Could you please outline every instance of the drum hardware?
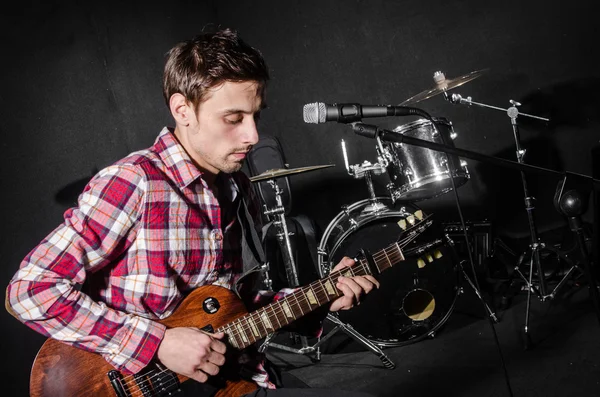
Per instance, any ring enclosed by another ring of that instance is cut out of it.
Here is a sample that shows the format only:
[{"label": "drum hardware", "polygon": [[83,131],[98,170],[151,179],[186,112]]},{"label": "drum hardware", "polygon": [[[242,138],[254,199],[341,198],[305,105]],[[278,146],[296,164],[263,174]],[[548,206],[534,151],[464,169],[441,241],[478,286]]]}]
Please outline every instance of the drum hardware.
[{"label": "drum hardware", "polygon": [[[530,306],[532,293],[536,295],[541,302],[555,298],[558,290],[563,286],[572,273],[571,269],[566,273],[551,292],[547,293],[547,282],[541,259],[542,253],[548,250],[546,245],[539,237],[534,215],[535,203],[536,198],[529,195],[526,173],[522,169],[520,172],[523,189],[525,207],[529,228],[530,244],[527,250],[520,256],[519,260],[514,268],[514,272],[524,281],[527,291],[527,299],[525,321],[523,328],[524,344],[525,350],[531,346],[531,338],[529,334]],[[518,163],[523,165],[526,152],[521,143],[517,117],[522,116],[548,122],[549,119],[520,112],[518,108],[522,104],[513,100],[509,100],[511,106],[506,109],[473,101],[471,96],[464,98],[459,94],[454,93],[450,96],[444,93],[445,99],[454,104],[473,105],[494,110],[505,112],[509,118],[515,143],[516,157]],[[529,278],[527,278],[521,270],[526,258],[529,258]],[[537,272],[537,288],[533,283],[534,267]],[[512,283],[512,276],[508,284]]]},{"label": "drum hardware", "polygon": [[[296,265],[293,256],[286,219],[281,197],[282,191],[274,179],[282,176],[324,168],[332,166],[331,164],[326,166],[306,167],[287,170],[271,170],[250,179],[252,182],[265,181],[275,190],[276,206],[270,209],[264,206],[264,213],[269,219],[274,218],[273,224],[277,231],[277,239],[281,249],[289,287],[299,287],[299,282]],[[306,336],[299,336],[302,347],[298,349],[272,342],[277,333],[269,334],[259,348],[259,352],[264,352],[269,346],[290,352],[304,355],[315,354],[314,359],[319,361],[321,357],[320,346],[330,338],[334,332],[341,330],[366,347],[379,357],[385,367],[389,369],[395,368],[395,364],[375,345],[349,325],[343,323],[329,312],[325,319],[335,324],[333,331],[324,337],[319,337],[315,345],[309,346]],[[263,267],[264,283],[269,289],[273,285],[268,272],[268,264]]]},{"label": "drum hardware", "polygon": [[[345,142],[342,138],[341,143],[345,166],[348,173],[356,179],[364,178],[368,188],[370,204],[369,206],[365,207],[364,212],[378,212],[386,207],[378,201],[374,189],[372,178],[373,175],[380,175],[386,172],[386,168],[389,163],[387,158],[383,155],[383,151],[380,151],[376,164],[371,164],[370,162],[365,160],[362,164],[350,165],[349,164]],[[381,141],[377,140],[377,145],[382,146]]]},{"label": "drum hardware", "polygon": [[[493,240],[492,223],[486,220],[480,221],[468,221],[465,223],[466,233],[469,238],[471,251],[475,258],[476,264],[480,269],[485,270],[486,263],[486,259],[490,258],[492,254],[492,248],[494,244]],[[443,229],[443,233],[448,235],[450,238],[454,238],[456,250],[458,254],[465,253],[468,248],[464,242],[464,231],[460,222],[453,221],[451,222],[442,222]]]},{"label": "drum hardware", "polygon": [[[574,263],[548,294],[547,290],[546,275],[540,258],[543,254],[556,255],[565,262],[571,263],[569,258],[548,246],[539,238],[534,216],[535,198],[529,195],[526,175],[523,166],[520,171],[529,228],[530,244],[528,248],[519,258],[510,279],[510,283],[515,273],[524,281],[527,292],[527,299],[523,332],[524,348],[529,349],[532,343],[529,331],[531,295],[535,294],[540,301],[552,300],[557,296],[557,292],[565,285],[567,280],[573,275],[575,270],[583,271],[587,276],[590,287],[590,295],[594,305],[597,316],[600,322],[600,299],[594,278],[589,267],[589,262],[579,216],[581,207],[571,208],[570,203],[561,208],[561,203],[555,196],[555,208],[569,220],[569,224],[578,241],[584,266],[583,270]],[[518,108],[522,104],[513,100],[509,100],[511,106],[507,109],[476,102],[469,96],[465,98],[455,93],[450,96],[444,91],[444,98],[451,103],[481,107],[504,112],[509,117],[515,142],[517,164],[525,165],[524,158],[527,152],[521,145],[518,121],[518,117],[522,116],[546,122],[551,121],[547,118],[520,112]],[[567,180],[567,176],[571,175],[571,180],[584,180],[579,185],[587,183],[592,186],[594,180],[589,177],[565,172],[559,187]],[[527,278],[521,269],[527,258],[529,263],[528,269],[529,273]],[[537,287],[535,286],[533,278],[537,271]],[[435,73],[434,80],[439,79],[439,72]]]},{"label": "drum hardware", "polygon": [[[498,323],[499,321],[496,315],[491,309],[483,297],[480,292],[480,288],[475,285],[465,270],[463,264],[466,260],[460,260],[459,263],[463,278],[466,280],[479,299],[483,304],[486,310],[489,317],[494,323]],[[450,245],[454,246],[455,244],[448,234],[444,236],[446,240]]]}]

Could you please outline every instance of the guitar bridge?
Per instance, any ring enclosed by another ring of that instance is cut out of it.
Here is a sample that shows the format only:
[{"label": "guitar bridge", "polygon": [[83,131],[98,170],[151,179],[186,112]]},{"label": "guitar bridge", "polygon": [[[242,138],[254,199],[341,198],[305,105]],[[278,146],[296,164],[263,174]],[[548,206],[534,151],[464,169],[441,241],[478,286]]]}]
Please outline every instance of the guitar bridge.
[{"label": "guitar bridge", "polygon": [[119,371],[113,370],[112,370],[107,373],[107,375],[112,386],[115,392],[118,397],[128,397],[129,394],[125,388],[124,388],[122,380],[122,376]]}]

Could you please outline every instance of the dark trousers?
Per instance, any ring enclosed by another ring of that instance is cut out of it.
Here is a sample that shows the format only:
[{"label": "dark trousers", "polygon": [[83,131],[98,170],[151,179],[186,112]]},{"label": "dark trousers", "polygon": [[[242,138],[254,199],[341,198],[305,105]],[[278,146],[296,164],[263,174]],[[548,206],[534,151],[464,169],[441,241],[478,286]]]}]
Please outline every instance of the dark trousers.
[{"label": "dark trousers", "polygon": [[[308,388],[295,388],[291,388],[269,389],[259,388],[251,393],[244,395],[240,397],[375,397],[369,393],[332,389]],[[218,390],[205,384],[202,384],[192,380],[181,383],[181,393],[174,394],[178,397],[204,397],[213,395]]]},{"label": "dark trousers", "polygon": [[373,395],[363,392],[349,391],[334,389],[303,388],[294,388],[268,389],[260,388],[254,392],[247,394],[241,397],[373,397]]}]

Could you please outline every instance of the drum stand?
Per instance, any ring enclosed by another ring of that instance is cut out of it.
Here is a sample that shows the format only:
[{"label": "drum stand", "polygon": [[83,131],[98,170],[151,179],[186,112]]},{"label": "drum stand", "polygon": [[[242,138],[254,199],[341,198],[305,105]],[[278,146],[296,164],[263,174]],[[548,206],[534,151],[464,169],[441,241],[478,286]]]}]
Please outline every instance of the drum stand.
[{"label": "drum stand", "polygon": [[[327,341],[336,331],[341,330],[370,350],[379,357],[385,367],[389,369],[395,368],[395,364],[383,353],[381,349],[355,330],[352,326],[344,323],[334,314],[328,313],[325,319],[336,325],[325,337],[319,337],[316,344],[309,346],[306,336],[300,336],[300,339],[302,347],[298,349],[272,342],[277,333],[269,334],[259,348],[259,352],[264,352],[269,346],[281,350],[298,354],[309,355],[314,354],[315,361],[320,361],[321,357],[320,345]],[[274,190],[276,199],[276,206],[271,209],[265,208],[265,215],[269,217],[275,217],[273,224],[277,231],[277,240],[281,249],[288,284],[290,288],[299,287],[299,282],[296,265],[293,256],[285,215],[285,209],[282,203],[281,195],[282,191],[274,179],[266,180]],[[264,269],[264,282],[267,288],[271,289],[272,281],[269,276],[268,267]],[[292,335],[292,339],[295,340],[297,335]]]},{"label": "drum stand", "polygon": [[[530,244],[528,248],[520,257],[509,279],[509,290],[515,274],[524,281],[527,292],[527,299],[524,328],[523,327],[524,346],[527,350],[531,345],[531,338],[529,334],[529,328],[531,297],[532,293],[536,295],[541,302],[555,298],[559,289],[563,286],[575,270],[581,270],[575,265],[571,266],[551,292],[547,294],[547,286],[543,267],[540,258],[540,252],[545,251],[551,251],[569,263],[570,260],[551,250],[538,238],[538,232],[534,218],[534,204],[535,198],[529,195],[528,187],[525,172],[521,170],[521,179],[523,187],[525,207],[529,226]],[[509,100],[512,106],[506,109],[475,102],[470,97],[464,98],[458,94],[453,93],[451,97],[444,93],[445,98],[452,103],[459,104],[475,105],[496,110],[505,111],[510,119],[516,146],[516,156],[519,164],[524,164],[524,158],[526,150],[522,148],[517,120],[519,115],[537,119],[548,122],[548,119],[519,112],[518,108],[521,104],[513,100]],[[525,276],[521,270],[529,252],[529,278]],[[534,267],[537,272],[537,288],[533,282]]]}]

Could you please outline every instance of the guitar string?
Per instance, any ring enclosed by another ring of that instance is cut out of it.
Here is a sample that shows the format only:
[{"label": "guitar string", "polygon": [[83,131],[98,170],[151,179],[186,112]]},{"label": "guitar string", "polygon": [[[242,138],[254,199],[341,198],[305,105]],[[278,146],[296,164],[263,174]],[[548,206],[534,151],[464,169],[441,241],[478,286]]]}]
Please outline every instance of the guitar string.
[{"label": "guitar string", "polygon": [[[169,383],[165,383],[164,387],[169,387],[177,383],[179,379],[176,379],[176,375],[171,371],[167,369],[163,370],[161,370],[157,373],[150,376],[147,380],[151,381],[155,379],[152,379],[160,376],[168,372],[171,372],[170,376],[173,377],[172,379]],[[366,270],[366,264],[361,262],[358,269],[356,270]],[[398,259],[402,259],[402,255],[396,254],[389,258],[389,256],[388,255],[388,259],[394,259],[398,256]],[[132,376],[132,381],[126,382],[125,385],[127,386],[131,385],[132,382],[135,382],[135,378],[136,377]],[[381,260],[386,254],[382,250],[382,253],[378,255]],[[319,292],[323,292],[322,285],[315,285],[320,289],[317,293]],[[281,312],[278,313],[274,310],[273,311],[278,317]],[[143,393],[143,392],[140,388],[139,393]],[[303,298],[302,299],[305,303],[306,299]],[[320,301],[319,299],[319,306],[321,306]],[[252,343],[256,342],[256,340],[253,342]],[[266,331],[266,327],[262,327],[265,328]],[[354,271],[351,272],[354,273]],[[407,253],[408,255],[408,250]],[[298,298],[297,296],[296,299]]]},{"label": "guitar string", "polygon": [[[241,333],[237,330],[241,327],[234,327],[231,325],[240,319],[237,319],[223,327],[219,327],[218,330],[225,329],[229,327],[232,327],[228,333],[233,334],[237,339],[242,340],[242,338],[237,334]],[[271,310],[275,316],[279,315],[284,312],[275,308],[277,305],[275,304],[280,301],[276,301],[269,305],[273,305]],[[299,296],[294,296],[296,299],[298,307],[299,306],[304,303],[307,303],[308,299],[302,296],[298,297]],[[124,376],[123,379],[131,378],[131,381],[135,382],[135,375]],[[262,308],[250,314],[254,314],[254,313],[263,311],[266,312],[268,311],[268,307]],[[324,292],[323,286],[319,286],[319,292]],[[240,328],[246,331],[251,328]],[[268,331],[267,327],[262,326],[266,330],[264,331]],[[334,272],[330,277],[334,277],[335,276]],[[128,379],[127,385],[131,383]],[[355,269],[352,269],[353,274]],[[267,313],[267,315],[272,316]],[[289,295],[293,295],[293,293]],[[277,322],[281,325],[281,323]]]},{"label": "guitar string", "polygon": [[[171,377],[171,380],[163,385],[163,389],[168,388],[174,385],[178,384],[179,380],[177,378],[176,374],[171,371],[167,369],[164,369],[155,374],[151,375],[147,380],[151,381],[165,373],[170,372],[169,376]],[[134,390],[134,392],[129,394],[133,396],[139,394],[143,395],[144,392],[139,385],[138,387],[139,390]],[[365,269],[366,264],[361,263],[360,267],[364,268],[363,270],[367,270]],[[127,382],[125,386],[130,386],[132,382]],[[383,258],[382,253],[379,258]],[[402,258],[400,254],[399,256],[400,260]],[[161,394],[163,392],[158,392]],[[135,382],[135,379],[132,380]],[[408,250],[407,253],[408,255]]]},{"label": "guitar string", "polygon": [[[149,377],[148,380],[152,381],[153,379],[166,373],[171,372],[169,375],[171,377],[170,381],[165,383],[163,386],[163,388],[167,389],[174,385],[178,384],[179,381],[176,376],[172,371],[165,369],[166,370],[161,370],[157,373]],[[134,392],[129,394],[133,397],[138,394],[143,395],[143,390],[138,386],[139,390],[134,390]],[[396,257],[401,260],[402,256],[398,254],[396,254],[391,257],[388,256],[388,258],[393,260]],[[379,256],[380,260],[386,255],[382,252]],[[364,268],[367,265],[362,262],[359,266]],[[410,251],[414,251],[416,249],[410,249],[406,251],[407,255],[408,255]],[[159,395],[163,393],[159,392]]]},{"label": "guitar string", "polygon": [[[377,262],[385,257],[391,265],[391,261],[402,260],[402,255],[395,250],[392,255],[388,255],[385,251],[397,243],[395,243],[388,247],[373,255],[373,257]],[[250,327],[239,327],[231,328],[234,322],[235,324],[235,320],[227,326],[220,328],[230,328],[230,334],[234,334],[233,336],[238,339],[244,342],[243,338],[240,336],[242,331],[247,332]],[[281,324],[279,320],[279,316],[281,315],[282,311],[281,306],[278,310],[277,305],[273,305],[272,310],[271,310],[276,317],[276,319],[281,328]],[[359,270],[363,271],[367,270],[367,264],[359,261],[360,265],[356,267],[349,269],[341,269],[344,270],[350,270],[354,276],[354,270]],[[319,283],[315,284],[312,289],[318,294],[324,292],[324,287],[320,281]],[[300,303],[306,303],[307,300],[308,299],[301,295],[299,301],[298,296],[294,296],[301,311]],[[418,236],[409,236],[409,237],[399,241],[404,245],[412,240]],[[170,370],[161,370],[160,372],[150,377],[149,380],[156,377],[162,375]],[[336,277],[335,276],[342,271],[338,271],[330,275],[330,278]],[[130,376],[133,382],[135,382],[135,376]],[[131,384],[131,381],[127,381],[125,385]],[[407,250],[407,256],[409,252],[414,250],[412,250]],[[317,297],[320,306],[322,305]],[[267,327],[263,327],[267,332]],[[309,307],[309,310],[312,311],[312,308]],[[246,333],[246,337],[250,334]],[[259,339],[255,339],[253,343]],[[262,310],[265,312],[268,310]],[[242,322],[239,319],[238,322]],[[247,340],[251,340],[248,337]],[[266,314],[270,317],[268,313]]]},{"label": "guitar string", "polygon": [[[392,266],[392,260],[402,260],[403,258],[402,253],[397,253],[396,249],[392,255],[388,255],[386,251],[395,245],[399,245],[404,246],[417,237],[420,233],[412,234],[401,240],[381,250],[375,254],[373,254],[373,257],[376,262],[384,258],[385,257]],[[244,342],[244,338],[240,335],[243,330],[246,336],[252,336],[246,332],[251,328],[249,327],[239,327],[231,328],[236,321],[235,319],[233,322],[223,327],[218,328],[221,329],[232,328],[228,332],[236,338]],[[278,301],[272,304],[272,311],[280,327],[282,327],[281,323],[279,320],[279,316],[283,313],[283,309],[281,307],[281,302]],[[312,289],[317,293],[317,297],[318,307],[322,306],[321,302],[320,304],[319,294],[325,292],[324,287],[321,280],[317,280],[320,281],[310,288]],[[346,271],[350,270],[353,276],[354,274],[354,269],[363,271],[368,270],[367,263],[360,262],[358,269],[356,267],[348,269],[341,269]],[[131,375],[123,378],[126,381],[124,385],[129,385],[134,382],[136,382],[135,375]],[[297,296],[293,296],[296,298],[297,304],[301,311],[303,312],[301,307],[300,302],[305,303],[308,301],[308,298],[301,296],[299,301]],[[162,375],[163,373],[172,372],[166,368],[165,370],[161,370],[156,374],[149,377],[148,380],[153,380],[151,379]],[[331,274],[328,278],[332,278],[338,275],[336,274],[341,272],[341,270]],[[406,251],[407,256],[410,252],[417,249],[410,249]],[[257,311],[253,312],[248,315],[252,318]],[[264,310],[258,310],[266,313],[268,308],[261,308]],[[309,301],[309,311],[312,311],[311,305]],[[247,316],[243,316],[236,320],[240,322],[242,318]],[[250,344],[256,342],[258,339],[253,340]],[[280,307],[278,308],[276,307],[278,302]],[[263,327],[267,332],[267,327]],[[246,338],[248,341],[252,338]],[[172,376],[176,376],[173,372]],[[378,265],[378,270],[381,270]],[[267,312],[267,317],[270,316]],[[398,250],[401,248],[398,246]],[[129,380],[125,379],[132,378]],[[413,229],[410,228],[406,230]],[[309,286],[313,285],[311,283]],[[327,295],[325,298],[327,299]]]},{"label": "guitar string", "polygon": [[[129,387],[133,385],[137,385],[136,376],[140,377],[138,373],[138,375],[129,375],[122,378],[122,386]],[[173,372],[167,369],[158,370],[158,372],[153,374],[146,377],[146,380],[151,381],[155,380],[162,375],[168,372]],[[238,327],[232,328],[230,334],[236,334],[233,336],[243,342],[243,338],[239,335],[242,333],[237,331]],[[273,309],[273,314],[277,317],[283,313],[283,309],[279,310],[275,309],[278,301],[271,304]],[[309,299],[302,296],[298,297],[299,296],[294,296],[298,302],[298,306],[303,303],[307,303]],[[319,285],[315,289],[317,293],[325,291],[323,286]],[[329,276],[334,278],[337,273],[341,273],[341,271],[337,271]],[[362,264],[355,270],[366,270],[364,269],[359,269],[366,266]],[[234,323],[240,319],[236,319],[231,323],[227,325],[230,326]],[[146,372],[147,374],[157,371],[155,370],[151,370]],[[264,308],[257,310],[266,312],[267,310]],[[251,328],[242,328],[243,332],[248,330]],[[354,276],[354,270],[356,269],[350,269]],[[278,317],[277,320],[281,328],[281,322],[280,324]],[[227,326],[221,327],[218,329],[227,328]],[[262,327],[267,331],[267,326]],[[319,302],[320,304],[320,299],[316,298]],[[308,303],[310,309],[310,303]],[[142,374],[143,377],[146,374]],[[141,390],[139,391],[143,394]],[[321,304],[318,305],[321,306]]]}]

